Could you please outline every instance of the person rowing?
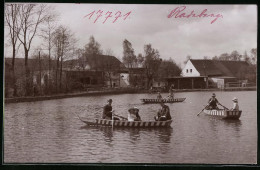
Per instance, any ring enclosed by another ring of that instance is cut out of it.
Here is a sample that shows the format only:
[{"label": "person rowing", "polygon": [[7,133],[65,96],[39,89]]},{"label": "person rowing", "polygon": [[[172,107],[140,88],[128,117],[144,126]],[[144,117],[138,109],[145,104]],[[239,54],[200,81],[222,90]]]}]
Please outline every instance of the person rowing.
[{"label": "person rowing", "polygon": [[[108,103],[104,106],[103,111],[102,119],[105,119],[112,120],[112,115],[114,111],[112,109],[112,99],[110,99],[106,102]],[[115,117],[114,116],[113,120],[121,120],[119,118]]]},{"label": "person rowing", "polygon": [[170,114],[170,111],[169,106],[165,105],[163,101],[160,102],[161,107],[158,112],[157,114],[158,115],[154,117],[155,121],[164,121],[171,120],[172,118]]},{"label": "person rowing", "polygon": [[210,98],[208,102],[208,107],[206,108],[211,110],[214,109],[219,109],[217,106],[217,104],[221,105],[220,104],[217,99],[216,96],[216,95],[217,94],[213,93],[211,98]]}]

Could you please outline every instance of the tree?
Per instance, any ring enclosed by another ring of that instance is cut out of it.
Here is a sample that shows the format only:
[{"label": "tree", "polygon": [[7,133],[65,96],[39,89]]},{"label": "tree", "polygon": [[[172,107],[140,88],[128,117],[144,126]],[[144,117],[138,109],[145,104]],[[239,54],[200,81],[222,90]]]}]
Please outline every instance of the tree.
[{"label": "tree", "polygon": [[241,56],[235,49],[230,55],[229,60],[234,61],[240,61]]},{"label": "tree", "polygon": [[[52,42],[53,36],[54,31],[56,27],[55,21],[56,21],[58,15],[54,13],[52,13],[48,16],[46,17],[46,21],[45,28],[44,26],[41,30],[42,32],[41,36],[45,42],[46,44],[42,45],[45,46],[47,48],[48,52],[48,75],[49,73],[48,80],[48,88],[46,89],[50,90],[50,83],[51,67],[51,53],[53,46],[54,46]],[[52,9],[51,9],[52,11],[54,10]]]},{"label": "tree", "polygon": [[142,65],[144,62],[144,58],[140,52],[137,57],[137,63],[138,65]]},{"label": "tree", "polygon": [[181,72],[181,68],[170,58],[169,60],[163,60],[160,65],[158,72],[158,78],[162,79],[166,77],[168,77],[179,76]]},{"label": "tree", "polygon": [[147,84],[147,88],[149,88],[154,77],[157,72],[162,60],[161,58],[160,60],[160,55],[158,50],[154,49],[151,44],[148,44],[144,46],[144,66],[146,69]]},{"label": "tree", "polygon": [[93,61],[91,62],[95,63],[95,67],[96,66],[98,61],[97,62],[96,56],[99,55],[103,54],[103,50],[102,52],[100,45],[101,46],[95,39],[94,36],[90,36],[89,41],[89,43],[85,45],[85,49],[84,53],[85,61],[88,62]]},{"label": "tree", "polygon": [[[71,56],[67,54],[71,51],[72,51],[73,44],[75,43],[75,38],[74,40],[73,35],[71,32],[68,28],[63,26],[59,26],[54,32],[53,42],[54,44],[56,56],[56,77],[55,75],[56,81],[56,92],[58,92],[58,79],[59,77],[59,91],[62,90],[62,72],[63,62],[66,56]],[[59,72],[59,76],[58,77],[58,72]]]},{"label": "tree", "polygon": [[105,55],[114,56],[114,53],[112,49],[108,48],[105,52]]},{"label": "tree", "polygon": [[85,54],[88,55],[103,54],[102,49],[101,51],[100,44],[95,40],[94,36],[90,36],[89,41],[89,43],[85,45]]},{"label": "tree", "polygon": [[128,68],[133,68],[134,64],[138,62],[137,61],[136,57],[134,53],[134,48],[133,50],[132,45],[129,41],[125,39],[123,42],[123,62],[126,66],[127,65]]},{"label": "tree", "polygon": [[84,49],[81,49],[79,48],[75,50],[74,53],[77,58],[78,62],[78,64],[79,68],[83,70],[84,71],[86,67],[86,58],[84,56]]},{"label": "tree", "polygon": [[31,48],[32,41],[35,36],[39,26],[41,24],[46,20],[47,16],[47,9],[45,4],[39,4],[41,5],[35,4],[22,4],[20,8],[18,15],[18,23],[20,28],[21,26],[21,31],[17,32],[19,41],[21,42],[24,48],[25,60],[25,64],[26,84],[26,91],[25,95],[29,95],[30,89],[29,72],[30,72],[28,64],[28,60],[29,52]]},{"label": "tree", "polygon": [[229,54],[228,53],[224,53],[222,54],[217,58],[220,60],[229,60]]},{"label": "tree", "polygon": [[21,5],[17,4],[7,4],[5,10],[5,20],[9,29],[9,33],[12,47],[12,67],[11,65],[12,74],[13,80],[12,78],[12,83],[14,91],[14,96],[17,96],[16,80],[15,71],[15,63],[16,51],[19,49],[15,46],[17,45],[18,35],[20,31],[21,27],[18,25],[17,20],[18,15]]},{"label": "tree", "polygon": [[218,58],[219,57],[215,56],[211,59],[214,60],[218,60]]},{"label": "tree", "polygon": [[256,48],[252,48],[250,52],[251,52],[251,58],[252,64],[256,64],[257,62],[257,49]]},{"label": "tree", "polygon": [[246,61],[247,63],[251,63],[250,58],[247,53],[247,51],[245,51],[243,57],[245,62]]},{"label": "tree", "polygon": [[192,57],[189,55],[188,56],[187,54],[186,59],[184,62],[185,65]]}]

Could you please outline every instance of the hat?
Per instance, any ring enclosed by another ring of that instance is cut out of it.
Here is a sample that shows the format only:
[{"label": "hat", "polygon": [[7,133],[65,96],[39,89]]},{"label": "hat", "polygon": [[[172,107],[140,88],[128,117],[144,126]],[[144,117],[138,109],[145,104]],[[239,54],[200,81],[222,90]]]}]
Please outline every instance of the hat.
[{"label": "hat", "polygon": [[132,109],[138,110],[140,110],[136,107],[135,107]]},{"label": "hat", "polygon": [[108,99],[108,102],[112,102],[112,99]]},{"label": "hat", "polygon": [[238,100],[235,96],[232,100],[232,101],[237,102]]},{"label": "hat", "polygon": [[216,96],[214,92],[212,95],[212,97],[215,97]]}]

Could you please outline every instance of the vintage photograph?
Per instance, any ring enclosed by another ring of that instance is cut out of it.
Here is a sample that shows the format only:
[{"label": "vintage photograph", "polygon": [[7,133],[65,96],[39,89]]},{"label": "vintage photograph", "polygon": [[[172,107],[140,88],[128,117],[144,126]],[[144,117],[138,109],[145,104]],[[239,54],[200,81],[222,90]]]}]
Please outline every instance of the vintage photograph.
[{"label": "vintage photograph", "polygon": [[4,10],[4,82],[3,145],[3,164],[41,164],[49,163],[96,164],[105,163],[178,164],[257,164],[257,5],[234,5],[134,4],[54,3],[5,3]]}]

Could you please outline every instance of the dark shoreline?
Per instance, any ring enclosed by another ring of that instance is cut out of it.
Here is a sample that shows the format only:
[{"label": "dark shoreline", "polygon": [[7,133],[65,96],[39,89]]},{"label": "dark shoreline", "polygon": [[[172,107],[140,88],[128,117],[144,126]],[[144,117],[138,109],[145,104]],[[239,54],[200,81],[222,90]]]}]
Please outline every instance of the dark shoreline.
[{"label": "dark shoreline", "polygon": [[[5,98],[5,101],[4,99],[5,104],[10,103],[30,102],[40,101],[56,99],[68,98],[84,96],[91,96],[117,94],[131,94],[140,93],[138,94],[145,93],[149,93],[149,91],[148,90],[132,89],[112,89],[114,90],[98,91],[83,92],[73,93],[69,93],[61,94],[46,96],[35,96],[25,97]],[[204,91],[255,91],[258,89],[255,87],[251,88],[238,88],[218,89],[189,89],[175,90],[175,93],[182,92]]]}]

